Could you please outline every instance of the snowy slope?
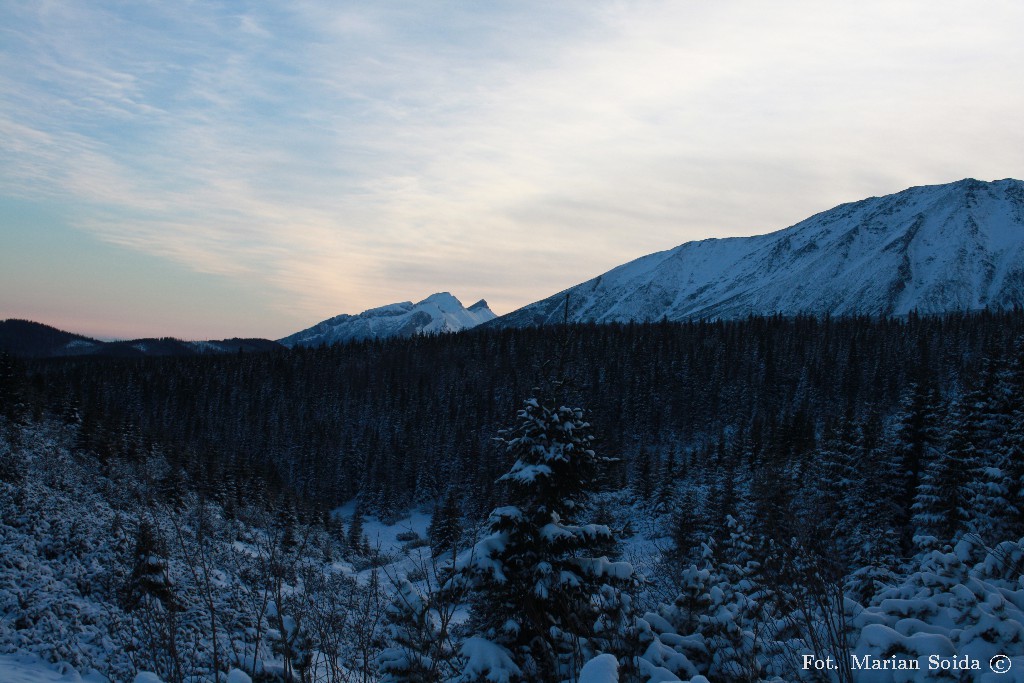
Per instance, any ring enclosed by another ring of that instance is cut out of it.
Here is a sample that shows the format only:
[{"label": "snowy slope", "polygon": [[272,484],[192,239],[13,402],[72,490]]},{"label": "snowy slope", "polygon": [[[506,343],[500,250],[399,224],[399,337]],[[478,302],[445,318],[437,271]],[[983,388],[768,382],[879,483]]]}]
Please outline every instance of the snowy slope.
[{"label": "snowy slope", "polygon": [[83,680],[77,672],[67,666],[64,672],[57,671],[54,665],[46,663],[33,656],[21,654],[23,655],[0,655],[0,681],[7,683],[70,683],[79,682]]},{"label": "snowy slope", "polygon": [[774,233],[752,237],[702,240],[637,259],[581,284],[504,316],[497,324],[517,326],[561,322],[567,293],[572,321],[683,320],[697,318],[729,318],[780,313],[902,315],[914,310],[928,313],[1024,305],[1024,181],[1009,179],[989,183],[967,179],[951,184],[910,188],[897,194],[841,205]]},{"label": "snowy slope", "polygon": [[460,331],[494,319],[495,315],[483,299],[466,309],[451,293],[444,292],[434,294],[415,304],[408,302],[397,303],[368,310],[356,315],[342,314],[324,321],[312,327],[279,340],[284,346],[312,346],[364,339],[413,336],[419,334],[434,334]]}]

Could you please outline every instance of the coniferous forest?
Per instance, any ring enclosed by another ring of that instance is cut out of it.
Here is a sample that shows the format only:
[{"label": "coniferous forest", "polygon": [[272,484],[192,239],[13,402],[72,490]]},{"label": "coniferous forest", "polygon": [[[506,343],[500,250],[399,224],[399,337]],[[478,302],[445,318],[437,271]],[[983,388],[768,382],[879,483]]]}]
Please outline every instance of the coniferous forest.
[{"label": "coniferous forest", "polygon": [[[461,333],[272,352],[166,358],[0,359],[3,440],[0,461],[0,653],[26,650],[121,681],[149,672],[169,683],[232,676],[260,681],[831,681],[984,680],[1005,655],[1019,681],[1024,669],[1024,311],[895,319],[784,317],[708,322],[476,329]],[[374,542],[363,526],[395,524],[413,509],[431,514],[428,530],[400,533],[392,544]]]}]

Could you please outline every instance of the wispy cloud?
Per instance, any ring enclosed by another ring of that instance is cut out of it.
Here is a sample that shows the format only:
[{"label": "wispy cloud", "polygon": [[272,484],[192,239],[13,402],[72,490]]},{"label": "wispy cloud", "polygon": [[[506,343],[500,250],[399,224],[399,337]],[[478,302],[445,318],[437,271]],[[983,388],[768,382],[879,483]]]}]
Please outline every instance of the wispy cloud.
[{"label": "wispy cloud", "polygon": [[81,206],[78,226],[106,240],[179,261],[197,270],[265,282],[271,306],[316,317],[450,289],[465,297],[486,296],[500,311],[522,305],[634,257],[690,239],[771,231],[842,201],[960,177],[1019,175],[1024,133],[1009,124],[1024,106],[1017,70],[1024,52],[1014,28],[1024,24],[1020,3],[994,3],[981,13],[955,3],[626,3],[350,4],[305,0],[276,8],[197,4],[16,3],[6,30],[0,77],[0,190],[19,195],[73,197]]}]

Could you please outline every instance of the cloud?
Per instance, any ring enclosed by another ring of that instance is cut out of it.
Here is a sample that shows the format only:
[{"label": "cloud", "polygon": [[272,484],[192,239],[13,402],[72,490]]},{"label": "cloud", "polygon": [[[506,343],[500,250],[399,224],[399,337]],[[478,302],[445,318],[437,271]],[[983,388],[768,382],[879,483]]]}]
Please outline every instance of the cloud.
[{"label": "cloud", "polygon": [[672,3],[662,2],[375,5],[304,0],[275,9],[261,6],[243,14],[203,4],[125,7],[106,3],[17,6],[0,77],[0,132],[4,137],[0,190],[21,196],[72,196],[80,205],[78,227],[106,240],[187,264],[199,271],[264,282],[272,307],[324,316],[452,289],[465,298],[486,297],[502,311],[524,304],[633,258],[692,239],[774,230],[843,201],[961,177],[1021,175],[1018,157],[1024,134],[1008,125],[1024,105],[1024,90],[1012,87],[1024,50],[1013,28],[1022,24],[1024,12],[1016,3],[996,3],[982,13],[954,3]]}]

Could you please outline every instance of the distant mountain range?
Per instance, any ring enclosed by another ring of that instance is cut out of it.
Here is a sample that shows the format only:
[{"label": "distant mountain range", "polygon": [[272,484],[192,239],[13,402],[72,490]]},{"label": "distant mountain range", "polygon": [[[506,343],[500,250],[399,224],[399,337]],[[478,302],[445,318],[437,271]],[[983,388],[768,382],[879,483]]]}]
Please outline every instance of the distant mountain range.
[{"label": "distant mountain range", "polygon": [[134,357],[159,356],[179,356],[218,353],[256,352],[282,349],[281,345],[267,339],[232,339],[188,342],[170,338],[153,338],[106,342],[67,332],[39,323],[23,320],[9,319],[0,321],[0,350],[24,358],[47,358],[81,356]]},{"label": "distant mountain range", "polygon": [[23,357],[184,355],[265,350],[460,331],[484,324],[513,327],[562,323],[565,319],[567,297],[569,322],[610,322],[737,318],[752,315],[795,314],[897,316],[915,311],[926,314],[1024,306],[1024,182],[1011,179],[989,182],[967,179],[955,183],[911,188],[895,194],[841,205],[782,230],[760,236],[701,240],[645,256],[499,318],[482,299],[468,308],[448,292],[436,293],[415,304],[408,301],[370,309],[357,315],[341,314],[279,340],[251,339],[187,342],[169,338],[104,342],[23,320],[0,321],[0,349]]},{"label": "distant mountain range", "polygon": [[895,316],[915,311],[926,314],[1024,305],[1024,182],[1009,179],[989,183],[967,179],[950,184],[912,188],[895,194],[842,205],[809,218],[789,228],[761,236],[696,241],[634,260],[588,281],[499,318],[493,325],[528,326],[563,322],[567,295],[570,322],[604,322],[739,318],[751,315],[794,314]]},{"label": "distant mountain range", "polygon": [[489,308],[486,301],[481,300],[466,309],[456,297],[447,292],[434,294],[415,304],[407,301],[367,310],[357,315],[342,314],[323,321],[314,326],[278,340],[281,344],[288,347],[301,346],[314,347],[319,345],[378,338],[408,337],[420,334],[434,334],[461,331],[492,320],[497,317]]},{"label": "distant mountain range", "polygon": [[496,317],[483,299],[467,308],[450,293],[444,292],[431,295],[418,303],[404,302],[371,309],[357,315],[339,315],[276,342],[265,339],[233,339],[189,342],[171,338],[153,338],[105,342],[31,321],[12,319],[0,321],[0,350],[24,358],[48,358],[86,356],[129,357],[195,355],[209,353],[261,352],[301,346],[309,347],[369,339],[458,332],[492,320]]}]

